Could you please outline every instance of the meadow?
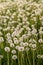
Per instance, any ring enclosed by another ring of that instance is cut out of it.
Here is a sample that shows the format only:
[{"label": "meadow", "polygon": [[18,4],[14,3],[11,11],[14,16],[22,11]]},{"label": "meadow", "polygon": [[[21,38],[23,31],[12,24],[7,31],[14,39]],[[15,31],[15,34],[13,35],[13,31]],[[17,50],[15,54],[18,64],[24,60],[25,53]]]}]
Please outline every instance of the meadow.
[{"label": "meadow", "polygon": [[0,0],[0,65],[43,65],[43,1],[39,0],[11,0],[13,1],[9,0]]}]

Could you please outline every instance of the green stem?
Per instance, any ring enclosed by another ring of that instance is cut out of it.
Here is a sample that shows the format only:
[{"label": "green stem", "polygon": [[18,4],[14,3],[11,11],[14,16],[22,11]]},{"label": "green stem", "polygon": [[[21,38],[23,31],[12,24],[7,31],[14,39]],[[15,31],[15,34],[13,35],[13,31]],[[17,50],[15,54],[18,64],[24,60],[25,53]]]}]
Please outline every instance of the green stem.
[{"label": "green stem", "polygon": [[23,65],[25,65],[24,54],[23,56]]},{"label": "green stem", "polygon": [[27,58],[26,59],[26,65],[28,65]]},{"label": "green stem", "polygon": [[21,65],[22,65],[22,52],[21,54]]},{"label": "green stem", "polygon": [[11,65],[13,65],[13,59],[11,62]]},{"label": "green stem", "polygon": [[19,50],[18,53],[18,65],[20,65],[19,58]]},{"label": "green stem", "polygon": [[34,52],[33,50],[33,65],[35,65],[35,61]]},{"label": "green stem", "polygon": [[29,62],[29,65],[31,65],[30,58],[29,60],[28,51],[27,53],[27,58]]},{"label": "green stem", "polygon": [[0,59],[0,65],[1,65],[1,57]]},{"label": "green stem", "polygon": [[7,53],[7,65],[9,65],[9,53]]},{"label": "green stem", "polygon": [[[11,65],[13,65],[13,61],[11,57]],[[12,55],[11,56],[12,58]]]}]

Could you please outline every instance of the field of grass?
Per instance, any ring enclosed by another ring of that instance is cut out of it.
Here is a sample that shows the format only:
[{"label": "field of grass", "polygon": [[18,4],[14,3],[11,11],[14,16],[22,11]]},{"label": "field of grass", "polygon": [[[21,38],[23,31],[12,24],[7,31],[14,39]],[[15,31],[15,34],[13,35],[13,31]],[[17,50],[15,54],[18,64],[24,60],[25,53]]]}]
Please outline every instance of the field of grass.
[{"label": "field of grass", "polygon": [[35,0],[13,0],[15,1],[7,0],[2,0],[4,1],[0,0],[0,65],[43,65],[43,1],[39,0],[41,1]]}]

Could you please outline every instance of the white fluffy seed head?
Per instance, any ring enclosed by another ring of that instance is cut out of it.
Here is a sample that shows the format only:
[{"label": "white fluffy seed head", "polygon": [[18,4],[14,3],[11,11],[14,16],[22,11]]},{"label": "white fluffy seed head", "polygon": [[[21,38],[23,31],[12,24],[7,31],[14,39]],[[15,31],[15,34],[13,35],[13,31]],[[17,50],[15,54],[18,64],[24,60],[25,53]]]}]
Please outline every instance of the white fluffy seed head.
[{"label": "white fluffy seed head", "polygon": [[43,43],[43,39],[39,39],[38,41],[39,43]]},{"label": "white fluffy seed head", "polygon": [[12,60],[16,60],[17,59],[17,55],[13,55],[12,58]]},{"label": "white fluffy seed head", "polygon": [[12,39],[14,40],[14,44],[16,44],[16,46],[19,42],[17,38]]},{"label": "white fluffy seed head", "polygon": [[28,46],[28,43],[26,42],[25,41],[24,46]]},{"label": "white fluffy seed head", "polygon": [[29,49],[27,46],[25,49],[26,52],[30,50]]},{"label": "white fluffy seed head", "polygon": [[34,35],[38,32],[37,31],[36,29],[33,29],[31,33]]},{"label": "white fluffy seed head", "polygon": [[12,43],[10,43],[10,47],[13,48],[14,46],[14,44]]},{"label": "white fluffy seed head", "polygon": [[5,52],[10,52],[10,48],[8,47],[6,47],[4,48]]},{"label": "white fluffy seed head", "polygon": [[34,44],[30,43],[29,46],[31,48],[33,49],[31,50],[36,50],[36,44]]},{"label": "white fluffy seed head", "polygon": [[32,44],[32,47],[35,48],[36,48],[36,44]]},{"label": "white fluffy seed head", "polygon": [[20,45],[21,46],[25,47],[29,45],[28,44],[27,42],[23,43],[25,42],[21,42]]},{"label": "white fluffy seed head", "polygon": [[23,47],[24,46],[24,42],[21,42],[20,45],[21,46]]},{"label": "white fluffy seed head", "polygon": [[18,51],[23,52],[24,51],[24,47],[20,47],[19,46]]},{"label": "white fluffy seed head", "polygon": [[19,46],[14,47],[16,48],[17,51],[19,47]]},{"label": "white fluffy seed head", "polygon": [[0,43],[3,42],[4,42],[4,41],[3,37],[0,37]]},{"label": "white fluffy seed head", "polygon": [[41,54],[37,55],[38,60],[39,59],[43,59],[43,55],[39,55]]},{"label": "white fluffy seed head", "polygon": [[32,50],[36,50],[36,44],[32,44],[32,48],[31,46]]},{"label": "white fluffy seed head", "polygon": [[12,54],[16,54],[16,50],[12,50],[11,52]]}]

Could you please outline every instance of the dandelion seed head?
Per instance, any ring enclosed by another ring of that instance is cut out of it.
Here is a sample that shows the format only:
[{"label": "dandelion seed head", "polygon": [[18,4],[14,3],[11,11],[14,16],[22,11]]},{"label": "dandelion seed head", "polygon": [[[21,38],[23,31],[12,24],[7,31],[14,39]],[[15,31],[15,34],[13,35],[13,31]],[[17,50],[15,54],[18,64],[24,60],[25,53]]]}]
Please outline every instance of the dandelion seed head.
[{"label": "dandelion seed head", "polygon": [[12,60],[16,60],[17,59],[17,55],[13,55],[12,58]]},{"label": "dandelion seed head", "polygon": [[4,38],[2,37],[0,37],[0,43],[4,42]]},{"label": "dandelion seed head", "polygon": [[11,52],[12,54],[16,54],[16,50],[12,50]]},{"label": "dandelion seed head", "polygon": [[10,48],[8,47],[6,47],[4,48],[5,52],[10,52]]},{"label": "dandelion seed head", "polygon": [[12,48],[15,47],[14,43],[10,43],[10,47]]},{"label": "dandelion seed head", "polygon": [[18,51],[23,52],[24,51],[24,47],[18,47]]}]

